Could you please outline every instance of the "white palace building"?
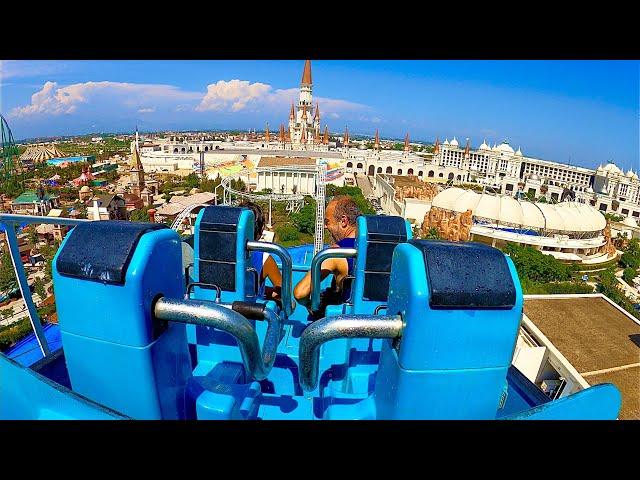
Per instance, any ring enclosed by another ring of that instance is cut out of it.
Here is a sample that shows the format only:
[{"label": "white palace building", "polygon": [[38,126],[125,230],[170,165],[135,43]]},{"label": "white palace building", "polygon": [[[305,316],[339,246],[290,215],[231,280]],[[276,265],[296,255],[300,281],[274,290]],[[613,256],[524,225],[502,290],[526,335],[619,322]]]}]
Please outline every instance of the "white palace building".
[{"label": "white palace building", "polygon": [[[472,149],[468,138],[465,145],[461,145],[455,137],[442,143],[436,139],[433,153],[413,152],[407,133],[403,151],[382,148],[378,130],[372,148],[365,148],[365,142],[350,142],[348,129],[337,141],[330,139],[328,125],[321,129],[319,104],[313,104],[311,62],[307,60],[304,65],[297,106],[291,105],[287,126],[282,123],[277,134],[272,134],[267,126],[264,134],[246,136],[242,140],[216,141],[208,139],[204,136],[174,135],[143,143],[141,147],[141,159],[146,171],[160,171],[191,170],[199,167],[239,164],[247,160],[254,164],[260,179],[254,187],[290,192],[295,186],[299,193],[312,190],[309,178],[313,175],[311,163],[339,164],[345,174],[365,175],[373,179],[378,175],[414,176],[422,180],[457,185],[475,183],[514,197],[526,196],[552,203],[568,199],[593,206],[602,212],[611,212],[638,221],[640,217],[640,181],[637,173],[630,170],[625,172],[612,163],[594,169],[544,160],[526,156],[519,147],[516,151],[507,141],[491,146],[485,141],[476,149]],[[299,163],[306,176],[294,182],[290,178],[292,169]],[[266,179],[269,169],[275,170]]]}]

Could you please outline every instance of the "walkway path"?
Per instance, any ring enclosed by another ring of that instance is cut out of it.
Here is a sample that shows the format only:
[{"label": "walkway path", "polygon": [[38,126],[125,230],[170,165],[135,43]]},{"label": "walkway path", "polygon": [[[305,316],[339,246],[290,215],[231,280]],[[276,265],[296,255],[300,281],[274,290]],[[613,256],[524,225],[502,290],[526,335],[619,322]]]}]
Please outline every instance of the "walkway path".
[{"label": "walkway path", "polygon": [[372,190],[369,177],[364,175],[357,175],[356,178],[357,185],[361,190],[364,197],[367,198],[374,195],[373,188]]}]

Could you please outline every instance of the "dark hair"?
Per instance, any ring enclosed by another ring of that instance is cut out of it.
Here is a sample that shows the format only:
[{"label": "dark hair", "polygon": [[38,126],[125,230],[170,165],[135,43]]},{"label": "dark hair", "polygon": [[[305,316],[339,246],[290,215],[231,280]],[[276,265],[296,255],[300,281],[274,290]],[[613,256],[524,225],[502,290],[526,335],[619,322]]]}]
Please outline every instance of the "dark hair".
[{"label": "dark hair", "polygon": [[248,201],[244,201],[238,206],[240,207],[250,209],[254,214],[255,219],[254,230],[254,239],[259,240],[263,232],[264,226],[264,215],[260,206],[255,203]]},{"label": "dark hair", "polygon": [[334,220],[339,221],[342,216],[346,216],[350,225],[355,226],[357,217],[361,215],[361,211],[355,202],[350,196],[346,195],[341,195],[334,197],[331,201],[336,203],[334,214]]}]

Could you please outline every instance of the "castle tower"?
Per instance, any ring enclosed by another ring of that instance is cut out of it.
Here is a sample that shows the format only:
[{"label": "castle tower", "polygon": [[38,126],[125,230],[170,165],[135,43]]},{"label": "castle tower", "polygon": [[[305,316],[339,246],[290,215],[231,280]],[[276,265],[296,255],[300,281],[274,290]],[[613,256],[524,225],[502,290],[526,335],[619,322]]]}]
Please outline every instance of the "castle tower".
[{"label": "castle tower", "polygon": [[328,147],[329,139],[328,127],[326,124],[325,127],[323,138],[323,145],[327,145]]},{"label": "castle tower", "polygon": [[130,166],[130,184],[132,193],[140,197],[141,192],[144,188],[145,184],[143,166],[141,162],[139,151],[139,143],[138,132],[136,128],[136,139],[134,153],[133,151]]},{"label": "castle tower", "polygon": [[373,147],[375,152],[379,152],[380,150],[380,146],[379,133],[377,128],[376,131],[374,142],[374,147]]},{"label": "castle tower", "polygon": [[312,103],[312,85],[311,64],[311,60],[306,60],[304,66],[300,88],[299,101],[299,109],[304,105],[311,107]]},{"label": "castle tower", "polygon": [[270,141],[270,137],[269,126],[267,122],[266,126],[265,135],[265,143],[267,147]]},{"label": "castle tower", "polygon": [[345,127],[345,131],[343,139],[343,143],[344,145],[343,147],[345,152],[348,154],[349,148],[349,136],[348,129],[349,128]]}]

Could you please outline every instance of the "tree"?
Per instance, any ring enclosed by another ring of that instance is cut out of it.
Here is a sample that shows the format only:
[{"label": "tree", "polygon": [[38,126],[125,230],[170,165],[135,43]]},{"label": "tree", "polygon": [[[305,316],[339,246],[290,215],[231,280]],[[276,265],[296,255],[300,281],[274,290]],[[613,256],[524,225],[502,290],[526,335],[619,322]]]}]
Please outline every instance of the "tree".
[{"label": "tree", "polygon": [[305,205],[299,212],[291,214],[290,217],[291,222],[297,230],[303,233],[314,234],[315,229],[316,203],[314,200],[308,199]]},{"label": "tree", "polygon": [[0,311],[0,315],[2,315],[3,319],[6,319],[10,317],[14,314],[14,307],[10,307]]},{"label": "tree", "polygon": [[42,279],[43,278],[38,277],[34,280],[33,287],[34,293],[35,293],[39,296],[41,300],[44,300],[46,297],[45,285]]},{"label": "tree", "polygon": [[141,209],[135,209],[130,212],[130,219],[131,221],[140,222],[150,222],[150,218],[148,214],[149,206],[146,206]]},{"label": "tree", "polygon": [[538,203],[547,203],[546,197],[543,196],[538,199]]},{"label": "tree", "polygon": [[0,255],[0,292],[5,294],[10,292],[17,288],[18,285],[13,265],[9,253],[3,252]]},{"label": "tree", "polygon": [[439,240],[440,238],[440,236],[437,229],[434,227],[430,227],[427,234],[424,238],[427,239]]},{"label": "tree", "polygon": [[631,285],[633,285],[633,280],[637,275],[637,271],[634,269],[629,267],[624,269],[623,274],[623,278],[625,282]]}]

